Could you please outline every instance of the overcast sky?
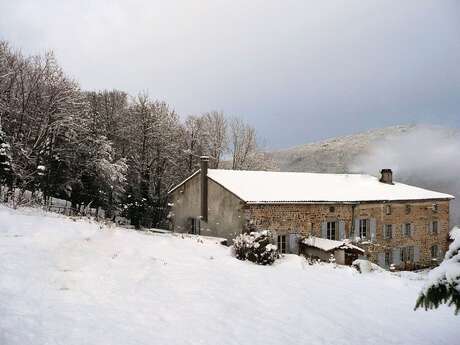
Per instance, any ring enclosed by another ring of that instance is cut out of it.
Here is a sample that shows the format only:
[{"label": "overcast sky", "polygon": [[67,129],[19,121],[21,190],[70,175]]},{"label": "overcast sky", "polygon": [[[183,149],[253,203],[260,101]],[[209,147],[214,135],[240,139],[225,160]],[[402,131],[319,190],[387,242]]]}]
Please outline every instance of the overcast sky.
[{"label": "overcast sky", "polygon": [[84,89],[118,88],[134,95],[146,89],[152,97],[167,101],[182,117],[215,109],[242,117],[255,126],[269,148],[286,147],[321,139],[389,125],[411,123],[431,123],[460,128],[460,1],[437,0],[429,1],[350,1],[263,0],[127,1],[38,1],[0,0],[0,36],[27,53],[37,53],[52,49],[67,72],[79,81]]}]

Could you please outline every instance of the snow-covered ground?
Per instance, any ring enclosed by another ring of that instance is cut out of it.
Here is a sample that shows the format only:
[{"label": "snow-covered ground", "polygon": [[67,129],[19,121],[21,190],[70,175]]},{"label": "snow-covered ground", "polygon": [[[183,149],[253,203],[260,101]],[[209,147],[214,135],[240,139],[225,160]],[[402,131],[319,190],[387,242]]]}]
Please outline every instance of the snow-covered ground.
[{"label": "snow-covered ground", "polygon": [[375,272],[361,275],[348,266],[334,269],[330,263],[310,266],[299,256],[286,255],[273,266],[266,267],[236,260],[230,254],[230,249],[203,238],[165,234],[147,234],[124,229],[102,227],[98,224],[83,220],[75,221],[61,216],[28,209],[17,211],[0,207],[0,345],[53,344],[169,344],[265,344],[457,344],[460,334],[460,317],[453,315],[453,309],[443,306],[434,311],[413,310],[417,296],[425,280],[424,276],[407,272],[400,276],[386,272]]}]

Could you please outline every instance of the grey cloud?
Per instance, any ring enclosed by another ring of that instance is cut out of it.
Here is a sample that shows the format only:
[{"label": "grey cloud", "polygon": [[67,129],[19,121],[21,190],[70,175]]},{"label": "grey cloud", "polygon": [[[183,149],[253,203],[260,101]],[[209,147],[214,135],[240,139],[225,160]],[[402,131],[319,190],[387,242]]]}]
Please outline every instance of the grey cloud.
[{"label": "grey cloud", "polygon": [[314,1],[210,1],[4,1],[0,1],[0,35],[28,53],[53,49],[65,69],[87,89],[120,88],[133,94],[146,89],[151,95],[171,103],[182,116],[220,108],[228,113],[242,116],[259,129],[269,147],[281,147],[392,124],[427,122],[459,127],[458,98],[460,91],[460,3],[456,1]]}]

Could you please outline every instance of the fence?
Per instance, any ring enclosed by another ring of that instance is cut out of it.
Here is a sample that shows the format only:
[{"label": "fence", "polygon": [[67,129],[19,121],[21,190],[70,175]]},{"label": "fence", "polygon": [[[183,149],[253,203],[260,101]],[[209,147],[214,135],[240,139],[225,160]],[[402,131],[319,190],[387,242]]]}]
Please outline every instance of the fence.
[{"label": "fence", "polygon": [[31,191],[15,188],[11,194],[8,187],[0,185],[0,202],[8,203],[12,204],[13,207],[33,205],[37,207],[40,206],[47,211],[63,214],[69,216],[93,216],[98,218],[106,216],[104,211],[105,210],[87,207],[78,209],[71,207],[71,202],[67,200],[53,197],[49,197],[45,203],[41,192],[32,193]]}]

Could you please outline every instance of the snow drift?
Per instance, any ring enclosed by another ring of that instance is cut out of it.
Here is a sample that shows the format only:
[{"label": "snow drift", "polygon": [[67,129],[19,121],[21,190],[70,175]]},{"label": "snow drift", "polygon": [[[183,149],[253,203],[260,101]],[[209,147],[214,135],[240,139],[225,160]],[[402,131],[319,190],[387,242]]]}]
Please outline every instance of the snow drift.
[{"label": "snow drift", "polygon": [[117,228],[109,228],[84,220],[74,220],[34,210],[12,210],[0,206],[0,345],[47,344],[170,344],[356,344],[455,344],[458,340],[458,321],[451,309],[444,306],[434,311],[413,311],[415,300],[425,281],[424,275],[412,273],[398,275],[387,272],[374,272],[363,276],[350,267],[333,268],[330,264],[308,265],[303,258],[287,254],[272,266],[262,266],[240,261],[231,256],[229,248],[219,245],[216,240],[184,235],[148,234]]}]

